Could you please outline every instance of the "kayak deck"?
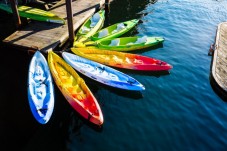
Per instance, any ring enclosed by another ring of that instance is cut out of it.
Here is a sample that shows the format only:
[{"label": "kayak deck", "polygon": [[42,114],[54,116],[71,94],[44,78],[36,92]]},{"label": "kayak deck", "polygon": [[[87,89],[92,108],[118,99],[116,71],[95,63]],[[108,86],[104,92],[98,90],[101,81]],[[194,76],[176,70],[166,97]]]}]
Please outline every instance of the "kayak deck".
[{"label": "kayak deck", "polygon": [[[4,39],[3,42],[8,45],[17,48],[24,50],[40,50],[45,53],[48,49],[54,50],[61,46],[67,41],[68,37],[68,28],[67,21],[65,25],[58,24],[42,22],[38,21],[34,21],[32,20],[29,24],[25,26],[21,29],[16,31],[12,34]],[[97,9],[104,5],[105,1],[106,0],[95,0],[91,1],[75,0],[77,1],[72,1],[73,19],[73,23],[74,30],[78,29],[83,23],[86,19],[93,15],[96,10]],[[66,8],[65,3],[64,4],[52,9],[51,12],[62,18],[66,20],[67,16]]]}]

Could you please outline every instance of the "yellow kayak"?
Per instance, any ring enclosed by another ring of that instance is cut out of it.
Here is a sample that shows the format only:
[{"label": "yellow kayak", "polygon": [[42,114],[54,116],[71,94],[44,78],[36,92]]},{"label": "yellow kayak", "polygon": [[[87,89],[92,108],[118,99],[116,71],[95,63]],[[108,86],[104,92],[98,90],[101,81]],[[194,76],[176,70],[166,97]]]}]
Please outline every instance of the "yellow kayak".
[{"label": "yellow kayak", "polygon": [[48,63],[54,80],[56,84],[66,99],[75,110],[79,113],[86,119],[87,119],[91,122],[98,125],[102,125],[103,123],[103,115],[100,107],[96,99],[85,83],[83,79],[77,74],[75,70],[60,57],[52,51],[48,51]]},{"label": "yellow kayak", "polygon": [[76,40],[80,42],[82,42],[86,40],[91,36],[95,34],[95,32],[96,32],[101,29],[104,23],[105,17],[105,10],[100,10],[100,11],[96,13],[85,21],[82,26],[81,26],[76,34],[75,39]]}]

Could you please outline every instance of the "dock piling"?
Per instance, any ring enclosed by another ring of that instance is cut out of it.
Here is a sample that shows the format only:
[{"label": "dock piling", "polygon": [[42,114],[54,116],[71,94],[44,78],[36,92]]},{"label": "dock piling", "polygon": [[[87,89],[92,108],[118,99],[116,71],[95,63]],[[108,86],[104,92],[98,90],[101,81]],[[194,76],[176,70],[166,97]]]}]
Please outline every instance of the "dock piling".
[{"label": "dock piling", "polygon": [[14,1],[16,0],[10,0],[10,3],[13,14],[14,19],[16,26],[17,30],[21,25],[21,22],[18,11],[16,2]]},{"label": "dock piling", "polygon": [[66,4],[67,18],[68,27],[69,37],[69,41],[72,46],[74,39],[75,36],[73,26],[73,21],[72,6],[72,0],[66,0]]},{"label": "dock piling", "polygon": [[110,1],[109,0],[105,0],[105,10],[108,10],[109,12],[109,7]]}]

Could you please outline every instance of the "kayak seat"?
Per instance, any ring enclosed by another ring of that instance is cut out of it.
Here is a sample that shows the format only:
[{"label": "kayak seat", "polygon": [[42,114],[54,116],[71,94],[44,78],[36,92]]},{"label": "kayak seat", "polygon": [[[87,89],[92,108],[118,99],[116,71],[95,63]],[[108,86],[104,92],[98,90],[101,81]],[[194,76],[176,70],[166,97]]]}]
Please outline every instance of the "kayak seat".
[{"label": "kayak seat", "polygon": [[117,39],[111,40],[111,44],[110,42],[109,46],[119,46],[120,41],[117,37]]},{"label": "kayak seat", "polygon": [[134,42],[130,42],[125,45],[129,45],[140,44],[148,42],[147,41],[147,36],[144,36],[140,38],[137,38],[137,41],[133,43]]},{"label": "kayak seat", "polygon": [[100,38],[104,37],[108,35],[108,31],[109,30],[105,29],[101,31],[100,30],[98,38]]},{"label": "kayak seat", "polygon": [[118,24],[116,29],[112,31],[112,34],[117,32],[125,28],[126,28],[124,24],[125,23],[122,23]]},{"label": "kayak seat", "polygon": [[147,36],[143,36],[143,37],[136,39],[138,40],[134,43],[136,44],[145,43],[147,40]]},{"label": "kayak seat", "polygon": [[100,18],[100,17],[99,13],[95,13],[91,19],[90,18],[91,22],[90,27],[95,27],[95,25],[99,22]]},{"label": "kayak seat", "polygon": [[36,110],[39,112],[40,112],[45,115],[48,109],[49,108],[41,108]]},{"label": "kayak seat", "polygon": [[34,81],[38,83],[39,82],[41,82],[45,80],[45,76],[44,72],[40,66],[38,64],[35,68],[35,73],[34,71],[33,77]]},{"label": "kayak seat", "polygon": [[111,78],[113,80],[120,81],[117,75],[110,73],[108,74],[109,78]]},{"label": "kayak seat", "polygon": [[92,67],[88,64],[84,63],[80,65],[79,63],[78,66],[79,64],[81,68],[86,69],[90,70],[88,69],[92,70],[90,68]]},{"label": "kayak seat", "polygon": [[106,70],[105,69],[104,67],[96,67],[96,70],[100,72],[98,73],[102,73]]},{"label": "kayak seat", "polygon": [[78,93],[80,94],[77,94],[76,98],[80,101],[84,101],[82,100],[86,99],[86,95],[82,93]]},{"label": "kayak seat", "polygon": [[83,26],[81,30],[82,34],[84,34],[88,33],[91,29],[86,27],[87,26]]}]

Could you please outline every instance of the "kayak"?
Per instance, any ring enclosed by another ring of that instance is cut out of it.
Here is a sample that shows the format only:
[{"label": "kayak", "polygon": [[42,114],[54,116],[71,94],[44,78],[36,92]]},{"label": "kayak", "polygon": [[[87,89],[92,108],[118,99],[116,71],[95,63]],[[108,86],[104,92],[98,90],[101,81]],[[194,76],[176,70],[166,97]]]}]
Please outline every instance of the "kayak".
[{"label": "kayak", "polygon": [[[99,42],[98,42],[96,47],[98,47],[100,49],[112,50],[121,51],[130,51],[142,49],[146,48],[162,43],[164,40],[164,38],[160,37],[150,37],[145,36],[141,37],[128,37],[116,38],[111,40],[107,40]],[[86,43],[85,44],[86,46]]]},{"label": "kayak", "polygon": [[145,90],[145,87],[135,79],[119,71],[112,68],[93,61],[80,57],[71,53],[63,52],[62,55],[66,62],[79,72],[90,78],[106,85],[111,86],[117,88],[129,90],[133,90],[138,91]]},{"label": "kayak", "polygon": [[[41,21],[50,22],[54,23],[65,24],[65,20],[50,12],[46,11],[40,9],[27,6],[26,6],[20,5],[22,6],[17,6],[19,14],[19,16],[32,19],[34,20]],[[0,9],[1,9],[9,13],[13,13],[11,7],[8,5],[4,4],[0,4]]]},{"label": "kayak", "polygon": [[168,70],[172,69],[172,66],[169,64],[163,61],[145,56],[129,53],[120,52],[116,51],[102,50],[95,48],[88,49],[86,48],[71,48],[71,51],[77,55],[106,65],[115,67],[120,68],[130,69],[134,70],[153,71],[159,71]]},{"label": "kayak", "polygon": [[91,40],[94,41],[98,41],[100,42],[104,40],[111,39],[118,37],[129,31],[131,29],[137,24],[139,20],[135,19],[131,20],[123,22],[117,23],[113,25],[107,27],[101,30],[100,30],[93,35],[91,36]]},{"label": "kayak", "polygon": [[85,21],[81,27],[79,29],[76,35],[75,41],[76,40],[82,42],[94,34],[100,29],[101,29],[104,23],[105,15],[104,17],[105,13],[105,10],[100,10],[100,11],[96,13]]},{"label": "kayak", "polygon": [[50,69],[51,72],[56,84],[66,99],[73,108],[75,110],[83,117],[89,121],[94,124],[101,125],[103,124],[103,115],[100,107],[96,99],[88,87],[83,79],[77,74],[75,70],[60,57],[52,51],[48,51],[48,62]]},{"label": "kayak", "polygon": [[30,64],[29,63],[28,78],[28,86],[27,90],[28,94],[28,98],[31,111],[33,115],[38,122],[42,124],[46,124],[48,122],[52,115],[54,107],[54,89],[53,82],[49,68],[46,60],[44,56],[38,51],[36,51],[36,52],[32,58]]},{"label": "kayak", "polygon": [[124,37],[111,39],[100,41],[90,41],[83,43],[78,43],[73,47],[78,48],[84,48],[91,49],[95,48],[102,49],[120,51],[131,51],[148,48],[149,47],[160,44],[164,42],[164,38],[160,37],[150,37],[144,36],[142,37],[137,36],[133,37]]}]

